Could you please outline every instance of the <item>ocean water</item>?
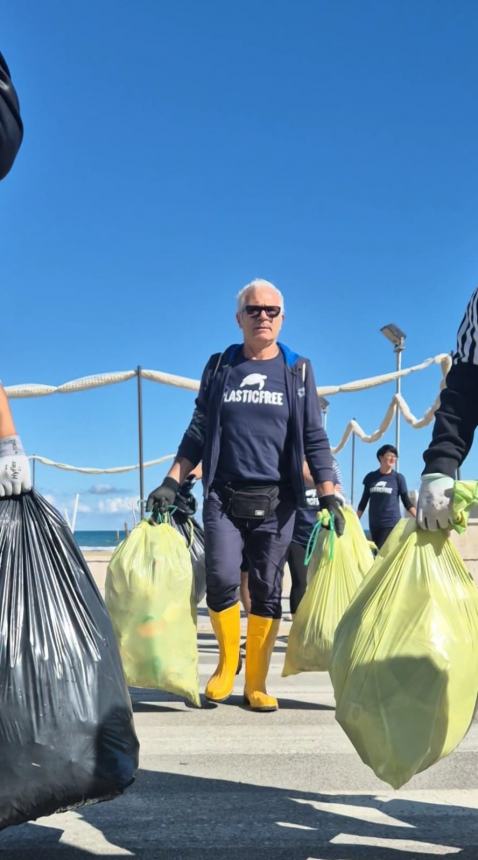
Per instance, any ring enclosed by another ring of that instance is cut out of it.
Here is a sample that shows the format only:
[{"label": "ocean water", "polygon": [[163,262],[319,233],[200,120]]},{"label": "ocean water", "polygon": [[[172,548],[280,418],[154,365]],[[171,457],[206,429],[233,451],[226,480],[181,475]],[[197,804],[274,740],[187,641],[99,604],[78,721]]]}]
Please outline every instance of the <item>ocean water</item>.
[{"label": "ocean water", "polygon": [[75,538],[81,549],[111,549],[116,547],[125,537],[125,532],[122,530],[109,530],[85,531],[77,530],[74,534]]}]

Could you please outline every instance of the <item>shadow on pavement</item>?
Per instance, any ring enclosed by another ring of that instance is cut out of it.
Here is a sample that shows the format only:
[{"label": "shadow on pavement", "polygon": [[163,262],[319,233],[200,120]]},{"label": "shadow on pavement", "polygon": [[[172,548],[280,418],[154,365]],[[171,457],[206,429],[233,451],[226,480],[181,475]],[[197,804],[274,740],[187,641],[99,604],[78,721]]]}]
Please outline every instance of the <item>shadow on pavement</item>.
[{"label": "shadow on pavement", "polygon": [[[416,860],[427,857],[456,855],[463,860],[475,860],[478,855],[478,809],[407,800],[387,795],[388,801],[376,795],[344,795],[291,791],[223,780],[141,770],[134,786],[122,797],[112,802],[83,808],[73,823],[65,821],[67,844],[60,842],[63,830],[49,826],[46,818],[38,826],[30,823],[7,829],[0,834],[0,856],[13,860],[85,860],[100,857],[117,858],[128,856],[150,860],[169,858],[228,860],[373,860]],[[78,847],[87,838],[90,850]],[[95,831],[99,842],[94,842]]]}]

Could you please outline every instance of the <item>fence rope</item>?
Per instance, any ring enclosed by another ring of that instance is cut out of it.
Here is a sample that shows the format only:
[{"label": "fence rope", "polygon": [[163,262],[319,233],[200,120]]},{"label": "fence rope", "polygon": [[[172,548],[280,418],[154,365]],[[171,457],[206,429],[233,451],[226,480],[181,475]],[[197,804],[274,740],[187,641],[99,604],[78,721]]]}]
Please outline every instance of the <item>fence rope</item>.
[{"label": "fence rope", "polygon": [[[355,419],[351,419],[346,426],[337,445],[330,447],[334,454],[340,452],[353,434],[365,443],[374,443],[383,436],[392,422],[398,410],[409,425],[414,429],[420,429],[431,423],[440,401],[440,393],[420,419],[413,414],[405,398],[399,394],[394,394],[378,428],[368,434]],[[36,384],[23,384],[5,387],[8,396],[15,398],[43,396],[58,393],[62,394],[71,393],[123,382],[138,376],[138,370],[126,371],[92,375],[69,381],[59,386]],[[442,353],[419,364],[402,370],[362,379],[339,385],[317,387],[317,393],[321,396],[350,392],[357,392],[391,382],[427,368],[434,364],[440,366],[442,377],[440,384],[440,392],[444,388],[446,377],[452,363],[451,355]],[[103,468],[93,467],[82,467],[59,462],[41,455],[31,455],[29,459],[62,470],[88,474],[117,474],[139,470],[139,464]],[[199,381],[155,370],[141,369],[141,377],[156,382],[195,391],[199,389]],[[143,463],[145,469],[173,459],[175,455],[169,454]]]},{"label": "fence rope", "polygon": [[[45,396],[55,394],[67,394],[120,383],[138,376],[138,370],[124,371],[90,375],[69,381],[57,386],[44,384],[28,383],[6,386],[5,390],[9,398],[21,398]],[[321,396],[334,395],[340,393],[361,391],[391,382],[427,368],[433,364],[440,365],[444,377],[451,367],[451,357],[447,354],[440,354],[417,365],[397,371],[392,372],[337,385],[317,386],[317,393]],[[199,390],[199,380],[171,374],[156,370],[141,369],[140,374],[142,378],[155,382],[194,391]]]}]

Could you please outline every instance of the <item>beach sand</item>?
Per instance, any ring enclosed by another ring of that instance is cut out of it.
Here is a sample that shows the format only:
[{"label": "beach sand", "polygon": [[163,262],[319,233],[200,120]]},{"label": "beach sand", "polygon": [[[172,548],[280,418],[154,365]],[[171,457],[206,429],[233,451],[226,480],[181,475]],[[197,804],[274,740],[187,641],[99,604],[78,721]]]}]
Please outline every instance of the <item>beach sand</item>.
[{"label": "beach sand", "polygon": [[112,548],[111,550],[82,550],[83,554],[95,581],[104,598],[104,592],[105,582],[108,564],[113,552]]}]

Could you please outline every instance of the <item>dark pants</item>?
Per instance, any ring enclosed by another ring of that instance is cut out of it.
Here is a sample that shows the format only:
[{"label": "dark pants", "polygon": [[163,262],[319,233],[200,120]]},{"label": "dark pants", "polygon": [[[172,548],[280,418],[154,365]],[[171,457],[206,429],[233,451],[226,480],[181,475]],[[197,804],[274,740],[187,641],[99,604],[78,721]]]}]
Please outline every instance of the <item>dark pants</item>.
[{"label": "dark pants", "polygon": [[306,547],[293,541],[290,545],[287,561],[289,566],[291,577],[290,608],[291,613],[294,614],[306,590],[307,584],[307,567],[304,563],[306,551]]},{"label": "dark pants", "polygon": [[205,537],[207,604],[212,611],[221,612],[237,602],[237,590],[240,584],[240,573],[243,551],[248,563],[249,587],[253,614],[276,619],[281,618],[281,599],[283,570],[292,536],[295,517],[295,501],[289,494],[281,500],[275,512],[264,520],[245,520],[232,517],[226,512],[227,506],[213,489],[204,503],[203,518]]},{"label": "dark pants", "polygon": [[372,540],[376,545],[379,550],[383,545],[390,534],[393,530],[394,526],[389,527],[375,528],[370,527],[370,532]]}]

